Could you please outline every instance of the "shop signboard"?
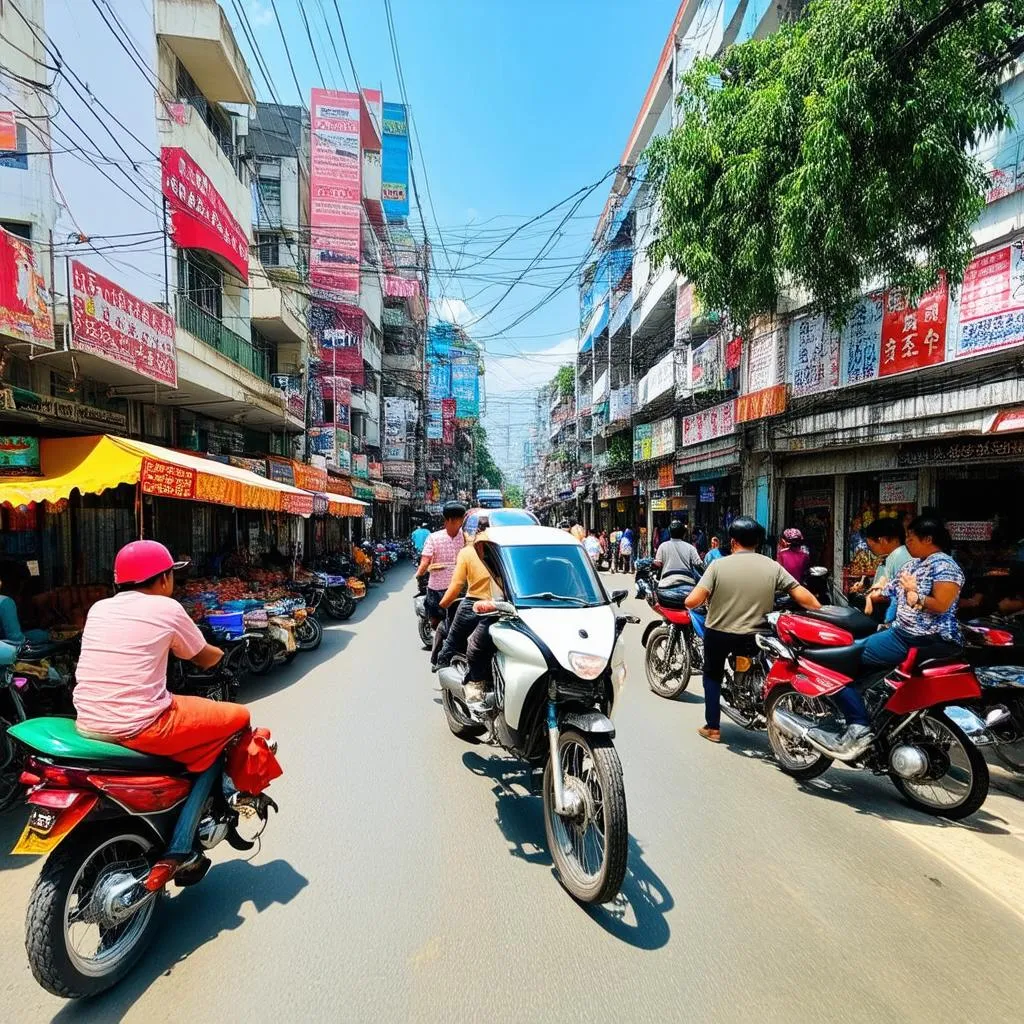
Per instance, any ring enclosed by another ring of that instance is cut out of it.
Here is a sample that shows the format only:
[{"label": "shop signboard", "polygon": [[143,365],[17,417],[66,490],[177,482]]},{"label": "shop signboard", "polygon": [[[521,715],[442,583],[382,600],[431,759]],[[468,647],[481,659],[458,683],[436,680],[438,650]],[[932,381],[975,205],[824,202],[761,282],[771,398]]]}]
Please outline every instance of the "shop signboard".
[{"label": "shop signboard", "polygon": [[878,370],[880,377],[940,364],[945,360],[948,292],[945,276],[943,274],[938,284],[923,296],[917,305],[910,307],[898,293],[890,291],[885,292],[882,325],[882,339]]},{"label": "shop signboard", "polygon": [[1024,343],[1024,254],[1012,244],[978,256],[969,266],[964,276],[959,305],[959,326],[953,347],[953,358],[969,357]]},{"label": "shop signboard", "polygon": [[715,495],[715,485],[701,485],[699,488],[699,503],[712,503],[716,500]]},{"label": "shop signboard", "polygon": [[652,424],[647,423],[633,425],[633,462],[645,461],[651,458],[652,433]]},{"label": "shop signboard", "polygon": [[17,409],[89,427],[95,427],[104,430],[115,429],[124,431],[127,427],[127,416],[122,413],[90,406],[70,400],[46,396],[38,396],[33,400],[25,401],[17,400]]},{"label": "shop signboard", "polygon": [[390,221],[409,217],[409,136],[406,110],[403,104],[384,102],[383,107],[382,170],[382,202],[386,218]]},{"label": "shop signboard", "polygon": [[387,396],[384,400],[385,412],[385,460],[393,459],[405,460],[407,456],[407,445],[415,436],[417,405],[414,400]]},{"label": "shop signboard", "polygon": [[843,387],[878,378],[882,336],[884,301],[881,293],[861,297],[855,304],[841,333],[841,355],[840,382]]},{"label": "shop signboard", "polygon": [[140,300],[109,279],[96,273],[76,259],[70,262],[72,286],[72,308],[71,312],[73,347],[122,366],[150,379],[173,387],[177,387],[177,363],[174,319],[160,308]]},{"label": "shop signboard", "polygon": [[309,464],[292,461],[295,486],[305,490],[316,492],[325,491],[327,482],[327,475],[326,470]]},{"label": "shop signboard", "polygon": [[837,332],[827,325],[823,314],[797,317],[789,325],[789,373],[794,397],[818,393],[835,388],[839,385],[839,338]]},{"label": "shop signboard", "polygon": [[412,461],[389,461],[384,464],[384,475],[387,480],[400,483],[410,483],[414,480],[415,474],[415,463]]},{"label": "shop signboard", "polygon": [[293,464],[290,460],[278,457],[268,456],[267,461],[267,472],[268,478],[276,482],[286,484],[290,486],[295,486],[295,481]]},{"label": "shop signboard", "polygon": [[383,480],[383,465],[379,462],[370,461],[368,464],[368,475],[370,480]]},{"label": "shop signboard", "polygon": [[26,436],[0,436],[0,476],[31,476],[40,474],[40,451],[38,438]]},{"label": "shop signboard", "polygon": [[916,477],[893,480],[882,480],[879,485],[879,505],[912,504],[917,504],[917,481]]},{"label": "shop signboard", "polygon": [[732,434],[735,430],[736,422],[736,400],[729,401],[682,417],[681,436],[680,447],[685,447]]},{"label": "shop signboard", "polygon": [[193,469],[143,457],[140,474],[140,487],[145,494],[183,499],[194,499],[196,492],[197,473]]},{"label": "shop signboard", "polygon": [[311,96],[310,181],[310,237],[309,280],[315,295],[336,301],[353,303],[358,302],[360,292],[362,169],[362,155],[360,141],[361,103],[358,93],[313,88]]},{"label": "shop signboard", "polygon": [[262,477],[267,477],[267,468],[265,459],[255,459],[232,455],[228,457],[228,464],[248,471]]},{"label": "shop signboard", "polygon": [[927,444],[903,448],[897,454],[897,465],[901,467],[940,465],[953,463],[976,462],[1005,458],[1024,459],[1024,437],[992,437],[979,440],[960,440]]},{"label": "shop signboard", "polygon": [[309,325],[314,343],[321,351],[322,362],[320,366],[321,373],[334,376],[343,375],[356,387],[364,387],[363,352],[363,312],[359,307],[340,303],[317,301],[309,305]]},{"label": "shop signboard", "polygon": [[171,236],[175,245],[182,249],[199,249],[214,253],[235,269],[243,282],[248,282],[249,239],[247,231],[237,220],[204,171],[186,151],[179,147],[163,147],[161,151],[162,188],[171,216]]},{"label": "shop signboard", "polygon": [[723,339],[716,335],[692,349],[690,376],[693,393],[723,390],[725,385],[725,368],[723,356]]},{"label": "shop signboard", "polygon": [[651,458],[659,458],[674,453],[676,446],[676,420],[674,416],[669,416],[654,422],[651,426],[652,430],[651,437]]},{"label": "shop signboard", "polygon": [[455,424],[457,408],[457,403],[455,399],[444,399],[440,402],[442,417],[442,443],[447,446],[455,443]]},{"label": "shop signboard", "polygon": [[669,488],[675,485],[675,469],[673,463],[668,463],[658,467],[658,486],[662,488]]},{"label": "shop signboard", "polygon": [[990,433],[1006,433],[1024,430],[1024,407],[1018,407],[1013,409],[1004,410],[995,414],[990,425],[985,432]]},{"label": "shop signboard", "polygon": [[747,349],[746,386],[744,390],[751,393],[770,388],[782,381],[784,376],[784,365],[785,347],[783,343],[783,335],[780,329],[762,321],[754,324],[754,331]]},{"label": "shop signboard", "polygon": [[37,265],[37,254],[31,243],[0,228],[0,338],[40,345],[52,349],[54,345],[54,334],[49,292]]},{"label": "shop signboard", "polygon": [[765,418],[783,413],[786,409],[787,395],[787,385],[783,383],[768,387],[755,392],[740,395],[736,401],[736,423],[743,423]]},{"label": "shop signboard", "polygon": [[960,542],[985,541],[991,541],[993,533],[994,523],[990,521],[951,521],[946,524],[952,540]]},{"label": "shop signboard", "polygon": [[632,397],[629,385],[625,385],[611,390],[609,401],[609,424],[628,420],[632,413]]},{"label": "shop signboard", "polygon": [[684,282],[683,277],[678,278],[676,288],[676,296],[674,322],[674,341],[678,344],[689,338],[691,330],[691,322],[693,318],[693,287],[691,282]]},{"label": "shop signboard", "polygon": [[453,359],[450,367],[451,377],[451,397],[456,401],[458,418],[476,418],[479,414],[479,371],[477,359],[473,357]]},{"label": "shop signboard", "polygon": [[369,478],[368,456],[364,454],[354,454],[352,457],[352,471],[355,476],[365,479]]},{"label": "shop signboard", "polygon": [[432,440],[441,441],[443,437],[443,417],[442,400],[431,400],[428,402],[426,422],[426,436],[428,440]]},{"label": "shop signboard", "polygon": [[668,499],[664,497],[659,498],[652,498],[649,503],[650,510],[653,512],[660,512],[668,510]]}]

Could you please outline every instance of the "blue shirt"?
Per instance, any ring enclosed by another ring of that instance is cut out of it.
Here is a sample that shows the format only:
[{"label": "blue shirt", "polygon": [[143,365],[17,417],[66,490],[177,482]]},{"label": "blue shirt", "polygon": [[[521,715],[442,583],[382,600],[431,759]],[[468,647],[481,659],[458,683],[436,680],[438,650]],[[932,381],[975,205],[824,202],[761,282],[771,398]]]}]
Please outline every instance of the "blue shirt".
[{"label": "blue shirt", "polygon": [[[911,606],[907,603],[907,596],[897,577],[886,586],[885,593],[897,601],[895,624],[906,632],[918,636],[938,636],[954,643],[961,643],[961,635],[956,613],[959,601],[959,595],[945,612],[939,613]],[[951,582],[962,588],[965,578],[962,570],[951,556],[943,552],[936,552],[923,559],[910,559],[903,567],[902,571],[910,573],[916,580],[919,597],[923,599],[932,595],[934,583]]]},{"label": "blue shirt", "polygon": [[418,527],[411,535],[412,542],[417,553],[421,554],[427,539],[430,535],[430,531],[423,527]]},{"label": "blue shirt", "polygon": [[705,555],[704,562],[705,567],[707,567],[716,560],[722,558],[723,554],[720,548],[713,548],[708,550],[707,554]]}]

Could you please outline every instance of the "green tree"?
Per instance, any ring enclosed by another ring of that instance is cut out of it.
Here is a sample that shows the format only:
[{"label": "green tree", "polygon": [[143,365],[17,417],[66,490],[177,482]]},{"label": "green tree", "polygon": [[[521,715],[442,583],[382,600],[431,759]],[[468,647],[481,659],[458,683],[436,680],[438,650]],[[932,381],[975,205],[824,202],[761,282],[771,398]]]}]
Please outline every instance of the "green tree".
[{"label": "green tree", "polygon": [[571,398],[575,395],[575,369],[573,365],[566,364],[560,367],[552,379],[551,385],[557,389],[559,394],[562,399]]},{"label": "green tree", "polygon": [[524,508],[524,498],[523,489],[520,485],[514,484],[507,484],[504,490],[504,503],[507,507]]},{"label": "green tree", "polygon": [[476,451],[476,479],[477,487],[488,487],[501,488],[503,484],[503,476],[502,472],[493,459],[488,446],[486,429],[478,424],[473,428]]},{"label": "green tree", "polygon": [[680,126],[648,147],[649,173],[664,212],[659,237],[650,250],[655,261],[666,257],[693,282],[706,308],[726,310],[741,324],[758,313],[774,312],[782,286],[806,288],[819,308],[841,320],[865,282],[878,279],[915,297],[934,284],[942,269],[958,284],[973,252],[972,226],[983,206],[985,173],[970,151],[983,136],[1008,124],[1009,114],[998,89],[1002,68],[1023,49],[1024,9],[1021,3],[969,0],[813,0],[799,20],[782,26],[772,36],[729,48],[719,59],[700,59],[683,78]]}]

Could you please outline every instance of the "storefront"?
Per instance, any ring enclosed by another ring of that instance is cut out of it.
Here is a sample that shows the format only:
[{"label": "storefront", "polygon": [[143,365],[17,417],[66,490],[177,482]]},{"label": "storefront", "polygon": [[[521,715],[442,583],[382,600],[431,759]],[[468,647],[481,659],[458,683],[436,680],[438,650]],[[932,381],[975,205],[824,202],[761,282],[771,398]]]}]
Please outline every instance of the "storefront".
[{"label": "storefront", "polygon": [[597,530],[610,533],[617,529],[621,530],[631,526],[635,531],[642,520],[640,510],[643,504],[636,495],[634,481],[631,479],[601,484],[597,486]]}]

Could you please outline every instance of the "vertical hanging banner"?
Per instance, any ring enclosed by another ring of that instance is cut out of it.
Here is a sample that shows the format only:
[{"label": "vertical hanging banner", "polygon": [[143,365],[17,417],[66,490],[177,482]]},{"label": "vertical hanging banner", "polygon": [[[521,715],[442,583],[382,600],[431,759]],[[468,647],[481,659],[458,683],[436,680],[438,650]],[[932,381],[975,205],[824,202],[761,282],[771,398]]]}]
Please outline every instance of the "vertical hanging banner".
[{"label": "vertical hanging banner", "polygon": [[455,423],[457,407],[457,403],[455,399],[445,399],[441,401],[442,419],[442,442],[446,445],[453,445],[455,442]]},{"label": "vertical hanging banner", "polygon": [[7,339],[43,345],[48,348],[54,348],[54,334],[49,292],[38,269],[35,248],[28,242],[0,228],[0,335]]},{"label": "vertical hanging banner", "polygon": [[960,299],[960,321],[953,350],[954,359],[973,356],[1024,343],[1024,257],[1018,248],[1009,245],[978,256],[968,267],[964,277]]},{"label": "vertical hanging banner", "polygon": [[477,360],[460,359],[453,361],[451,365],[451,392],[456,404],[456,417],[461,418],[476,418],[479,414],[479,376]]},{"label": "vertical hanging banner", "polygon": [[314,88],[311,95],[310,214],[310,247],[309,278],[314,294],[338,302],[358,302],[360,290],[361,232],[360,218],[362,157],[360,142],[361,103],[357,93]]},{"label": "vertical hanging banner", "polygon": [[885,292],[882,325],[882,344],[878,373],[880,377],[939,364],[945,360],[946,330],[948,306],[948,293],[945,274],[936,286],[924,295],[916,306],[909,306],[898,293]]},{"label": "vertical hanging banner", "polygon": [[321,350],[320,374],[341,374],[348,378],[352,385],[361,388],[364,384],[363,356],[362,349],[363,313],[360,307],[336,303],[320,302],[311,305],[309,311],[310,331]]},{"label": "vertical hanging banner", "polygon": [[691,330],[691,322],[693,318],[693,287],[691,283],[685,282],[681,276],[677,279],[674,321],[674,341],[678,344],[689,338]]},{"label": "vertical hanging banner", "polygon": [[386,218],[390,221],[409,217],[409,141],[407,116],[404,105],[385,102],[383,106],[382,173],[382,200]]},{"label": "vertical hanging banner", "polygon": [[441,441],[443,437],[443,400],[429,400],[428,405],[426,424],[426,436],[428,440],[434,440]]},{"label": "vertical hanging banner", "polygon": [[174,319],[159,308],[138,299],[110,280],[94,272],[78,261],[70,261],[71,277],[73,347],[130,369],[147,378],[177,387],[177,363]]},{"label": "vertical hanging banner", "polygon": [[794,396],[809,395],[836,388],[839,383],[839,335],[826,321],[822,314],[801,317],[791,322],[789,331],[790,365],[792,392]]},{"label": "vertical hanging banner", "polygon": [[860,298],[853,308],[842,331],[840,381],[843,386],[855,384],[878,378],[882,336],[884,303],[882,294],[877,293]]},{"label": "vertical hanging banner", "polygon": [[186,151],[179,147],[162,147],[161,154],[163,193],[171,213],[171,238],[178,248],[198,248],[215,254],[237,271],[243,282],[248,282],[248,262],[249,246],[248,233],[237,220],[204,171]]}]

